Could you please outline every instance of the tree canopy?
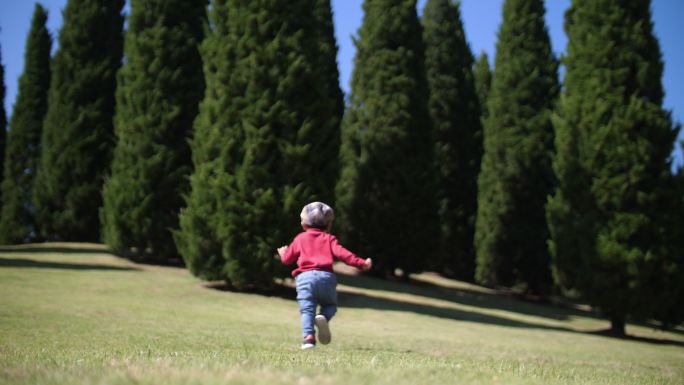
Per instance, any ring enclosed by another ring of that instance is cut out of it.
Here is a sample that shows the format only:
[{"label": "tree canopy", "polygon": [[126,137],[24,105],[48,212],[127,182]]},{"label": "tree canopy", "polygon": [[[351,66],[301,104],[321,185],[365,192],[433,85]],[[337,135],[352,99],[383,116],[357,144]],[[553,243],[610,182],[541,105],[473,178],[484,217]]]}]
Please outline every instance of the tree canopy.
[{"label": "tree canopy", "polygon": [[548,232],[545,217],[545,203],[553,185],[551,162],[554,135],[551,123],[551,113],[559,91],[559,83],[557,75],[558,64],[552,53],[549,35],[544,20],[545,8],[542,0],[507,0],[503,7],[503,20],[498,36],[496,57],[487,107],[488,113],[484,130],[484,154],[478,182],[478,213],[475,239],[477,251],[476,279],[485,285],[523,286],[526,291],[538,294],[549,294],[551,287],[550,259],[547,247]]},{"label": "tree canopy", "polygon": [[662,108],[663,92],[661,80],[663,68],[659,46],[653,32],[649,1],[591,0],[575,0],[566,14],[565,28],[569,39],[567,54],[563,62],[566,69],[564,90],[555,120],[557,153],[553,164],[559,183],[548,206],[555,281],[565,290],[573,289],[611,318],[611,331],[623,335],[626,316],[645,317],[666,313],[664,297],[673,300],[674,287],[667,285],[682,269],[681,250],[673,252],[668,234],[669,211],[678,206],[671,197],[672,181],[670,156],[679,127],[673,126],[670,113]]},{"label": "tree canopy", "polygon": [[32,193],[41,146],[40,141],[47,104],[48,91],[50,83],[50,58],[52,39],[46,27],[47,12],[41,5],[35,4],[30,30],[27,38],[24,61],[24,70],[20,78],[17,97],[13,110],[7,142],[2,187],[2,208],[0,214],[0,244],[19,243],[36,240],[36,226],[32,201]]},{"label": "tree canopy", "polygon": [[52,241],[100,241],[99,210],[102,204],[102,187],[106,173],[109,168],[114,140],[113,130],[115,76],[122,59],[123,0],[69,0],[63,12],[63,23],[58,37],[59,47],[53,59],[51,83],[48,98],[48,106],[41,139],[41,153],[33,193],[39,235],[44,239]]},{"label": "tree canopy", "polygon": [[480,118],[481,113],[473,72],[474,59],[467,42],[458,4],[447,0],[427,0],[422,17],[426,70],[429,87],[429,109],[434,131],[436,169],[438,174],[438,186],[440,231],[441,239],[436,264],[444,272],[463,279],[472,280],[474,275],[474,252],[473,241],[477,202],[477,180],[482,152],[482,128]]},{"label": "tree canopy", "polygon": [[191,156],[188,142],[192,133],[192,126],[205,88],[199,46],[203,38],[207,0],[132,0],[125,43],[125,62],[119,72],[116,94],[117,105],[115,119],[116,146],[113,155],[111,173],[104,186],[103,207],[100,213],[104,240],[115,252],[146,259],[163,261],[177,254],[171,230],[178,228],[179,209],[183,204],[182,195],[188,191],[188,179],[191,168]]},{"label": "tree canopy", "polygon": [[321,31],[332,31],[324,26],[331,23],[329,5],[327,11],[302,0],[229,1],[217,0],[211,3],[209,32],[201,47],[207,87],[195,125],[196,131],[191,144],[194,169],[190,179],[191,191],[187,197],[176,238],[180,252],[192,272],[204,278],[225,280],[234,287],[269,287],[277,273],[273,256],[275,246],[288,243],[299,227],[298,215],[302,206],[316,197],[327,195],[323,181],[330,180],[329,167],[321,164],[326,155],[335,155],[336,121],[339,117],[339,100],[330,80],[334,75],[328,57],[334,50],[329,37],[321,38]]},{"label": "tree canopy", "polygon": [[349,246],[363,256],[374,258],[375,273],[392,274],[399,268],[406,274],[421,270],[434,255],[439,239],[436,196],[436,172],[434,168],[434,145],[428,106],[428,87],[425,73],[422,29],[417,17],[416,4],[414,0],[366,0],[363,5],[365,16],[355,44],[357,48],[348,108],[343,119],[341,157],[343,168],[336,192],[343,237]]}]

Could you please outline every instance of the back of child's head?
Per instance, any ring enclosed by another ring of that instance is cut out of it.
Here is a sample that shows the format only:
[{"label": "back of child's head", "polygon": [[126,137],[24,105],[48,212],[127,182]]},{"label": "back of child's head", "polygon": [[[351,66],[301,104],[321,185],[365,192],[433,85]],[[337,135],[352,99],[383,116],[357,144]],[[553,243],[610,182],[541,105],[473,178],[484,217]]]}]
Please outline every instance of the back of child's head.
[{"label": "back of child's head", "polygon": [[305,205],[300,215],[302,224],[308,227],[324,230],[328,230],[334,219],[334,212],[332,208],[326,204],[321,202],[313,202]]}]

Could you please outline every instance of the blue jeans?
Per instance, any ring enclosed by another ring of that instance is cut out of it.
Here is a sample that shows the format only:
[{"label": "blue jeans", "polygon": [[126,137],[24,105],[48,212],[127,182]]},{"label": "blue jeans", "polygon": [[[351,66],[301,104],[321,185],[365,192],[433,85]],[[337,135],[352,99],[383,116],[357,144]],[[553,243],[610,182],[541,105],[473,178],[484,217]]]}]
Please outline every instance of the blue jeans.
[{"label": "blue jeans", "polygon": [[320,306],[320,314],[324,315],[328,321],[334,316],[337,310],[337,296],[336,289],[337,281],[334,273],[323,271],[314,270],[301,273],[295,278],[297,294],[297,298],[300,308],[303,336],[314,335],[314,321],[318,304]]}]

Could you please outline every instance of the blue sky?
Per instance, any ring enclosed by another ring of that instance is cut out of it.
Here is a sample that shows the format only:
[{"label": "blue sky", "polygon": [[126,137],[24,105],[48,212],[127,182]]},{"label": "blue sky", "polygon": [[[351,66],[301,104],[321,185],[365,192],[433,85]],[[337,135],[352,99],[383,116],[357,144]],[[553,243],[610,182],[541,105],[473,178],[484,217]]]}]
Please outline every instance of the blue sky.
[{"label": "blue sky", "polygon": [[[681,19],[684,14],[684,1],[676,0],[652,0],[652,11],[656,35],[660,42],[665,68],[663,82],[666,92],[664,107],[672,111],[675,121],[684,122],[684,50],[679,39],[684,36],[684,24]],[[0,0],[0,39],[2,62],[5,67],[5,83],[7,90],[5,105],[9,116],[16,96],[18,79],[23,69],[23,57],[26,37],[29,28],[34,2],[22,0]],[[472,50],[476,55],[483,50],[487,52],[493,63],[497,31],[501,21],[501,11],[503,0],[461,0],[461,10],[467,37]],[[349,83],[353,67],[354,48],[351,38],[357,31],[361,24],[363,17],[362,6],[363,0],[332,0],[336,36],[339,49],[338,56],[338,64],[340,71],[340,84],[345,93],[349,93]],[[554,51],[558,55],[564,52],[567,40],[563,30],[563,15],[571,0],[546,0],[547,11],[546,20]],[[45,0],[41,2],[49,11],[48,28],[52,33],[55,45],[58,31],[61,24],[61,11],[67,0]],[[682,152],[678,149],[675,153],[676,162],[680,164],[684,163]],[[426,0],[418,0],[419,12],[423,8]],[[679,136],[684,140],[684,132]]]}]

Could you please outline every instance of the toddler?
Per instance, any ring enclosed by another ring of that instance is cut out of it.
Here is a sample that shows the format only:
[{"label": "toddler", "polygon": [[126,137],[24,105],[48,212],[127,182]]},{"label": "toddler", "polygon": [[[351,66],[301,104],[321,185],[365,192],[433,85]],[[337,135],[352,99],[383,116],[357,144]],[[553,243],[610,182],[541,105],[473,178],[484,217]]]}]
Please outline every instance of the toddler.
[{"label": "toddler", "polygon": [[[337,310],[336,276],[333,272],[333,261],[334,257],[349,265],[362,270],[367,270],[371,268],[372,262],[370,258],[363,260],[340,245],[336,237],[329,233],[334,219],[334,211],[327,205],[319,201],[305,205],[300,215],[303,232],[297,235],[289,246],[284,246],[276,249],[282,262],[287,265],[297,262],[297,267],[292,273],[296,283],[297,298],[300,308],[303,336],[302,350],[315,347],[316,339],[314,328],[314,323],[318,331],[318,340],[323,344],[328,344],[331,340],[331,334],[328,323],[335,314]],[[320,304],[320,314],[316,315],[316,310]]]}]

